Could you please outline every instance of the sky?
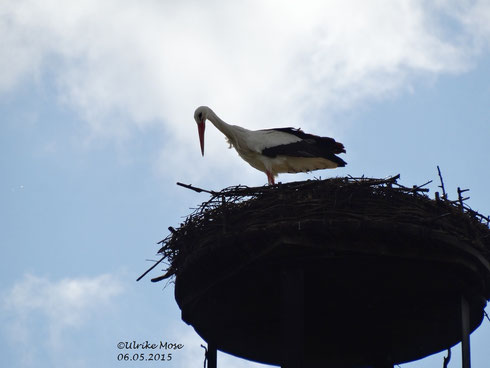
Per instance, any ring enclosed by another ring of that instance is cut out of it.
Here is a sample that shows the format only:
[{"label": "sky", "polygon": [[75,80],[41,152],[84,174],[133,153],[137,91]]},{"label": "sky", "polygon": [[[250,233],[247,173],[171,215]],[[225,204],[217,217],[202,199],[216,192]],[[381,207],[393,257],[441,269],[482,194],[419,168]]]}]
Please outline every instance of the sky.
[{"label": "sky", "polygon": [[[490,3],[484,0],[306,1],[152,1],[104,0],[64,1],[4,0],[0,4],[0,238],[2,253],[0,264],[0,353],[3,365],[11,367],[197,367],[203,365],[202,339],[180,319],[180,312],[173,298],[173,285],[148,281],[161,273],[156,271],[138,283],[134,280],[156,260],[157,242],[168,235],[168,226],[177,227],[194,208],[209,197],[174,185],[178,181],[213,190],[239,184],[254,186],[267,184],[266,176],[242,161],[213,126],[206,129],[206,155],[202,159],[193,114],[197,106],[208,105],[225,121],[253,129],[292,126],[341,141],[347,149],[345,168],[278,177],[282,182],[347,175],[377,177],[401,174],[400,183],[408,186],[434,180],[428,187],[432,197],[438,186],[437,165],[441,168],[450,199],[455,199],[457,187],[470,188],[468,205],[487,216],[490,212],[488,141],[490,134]],[[118,349],[119,342],[182,343],[182,349],[156,349],[172,359],[162,362],[119,362],[119,353],[150,353],[149,349]],[[486,320],[471,336],[473,368],[487,368],[490,361],[490,321]],[[444,352],[400,366],[406,368],[439,368],[443,361]],[[217,366],[236,368],[262,366],[220,353]],[[460,367],[460,345],[454,347],[450,367]]]}]

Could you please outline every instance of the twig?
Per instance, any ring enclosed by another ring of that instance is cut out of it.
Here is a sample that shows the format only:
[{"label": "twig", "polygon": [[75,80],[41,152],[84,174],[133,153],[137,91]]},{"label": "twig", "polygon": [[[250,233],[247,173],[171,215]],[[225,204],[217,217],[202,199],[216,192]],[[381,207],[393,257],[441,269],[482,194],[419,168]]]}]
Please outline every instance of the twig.
[{"label": "twig", "polygon": [[419,189],[433,182],[433,180],[429,180],[429,181],[421,185],[415,186],[418,190]]},{"label": "twig", "polygon": [[490,318],[486,311],[483,311],[485,316],[490,323]]},{"label": "twig", "polygon": [[465,206],[464,205],[463,202],[468,199],[471,197],[467,197],[463,198],[462,193],[463,193],[470,190],[469,189],[465,189],[461,190],[459,186],[457,189],[458,196],[458,200],[461,207]]},{"label": "twig", "polygon": [[396,181],[400,178],[400,174],[390,177],[388,177],[384,179],[370,178],[362,176],[363,177],[354,177],[348,174],[348,178],[353,180],[355,182],[365,182],[371,185],[382,184],[395,183],[396,185]]},{"label": "twig", "polygon": [[476,217],[479,217],[480,219],[480,223],[483,219],[484,220],[488,223],[486,224],[490,224],[490,216],[485,216],[477,212],[470,208],[466,205],[464,207],[467,212],[468,213]]},{"label": "twig", "polygon": [[219,193],[212,191],[211,191],[204,189],[196,187],[193,186],[189,184],[184,184],[179,182],[175,183],[180,186],[184,187],[188,189],[190,189],[199,193],[204,192],[214,195],[216,195]]},{"label": "twig", "polygon": [[136,281],[139,281],[147,274],[152,270],[166,258],[167,257],[163,257],[158,261],[151,267],[140,276]]},{"label": "twig", "polygon": [[396,190],[409,193],[428,192],[429,192],[429,189],[427,188],[423,188],[415,186],[415,185],[411,188],[406,187],[396,183],[394,184],[398,186],[392,190]]},{"label": "twig", "polygon": [[442,190],[443,193],[442,197],[445,201],[447,199],[447,195],[446,193],[444,184],[441,172],[439,166],[437,166],[438,174],[440,179],[441,185],[439,186]]},{"label": "twig", "polygon": [[168,270],[165,274],[151,279],[151,282],[158,282],[170,277],[171,277],[170,271],[169,273]]}]

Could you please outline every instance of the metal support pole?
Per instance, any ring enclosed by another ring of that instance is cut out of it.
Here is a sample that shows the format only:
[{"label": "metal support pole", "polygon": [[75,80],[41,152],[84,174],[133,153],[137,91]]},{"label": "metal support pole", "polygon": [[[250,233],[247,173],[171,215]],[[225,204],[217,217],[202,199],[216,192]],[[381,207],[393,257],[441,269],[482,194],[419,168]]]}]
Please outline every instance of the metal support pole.
[{"label": "metal support pole", "polygon": [[468,301],[463,295],[461,298],[461,326],[462,338],[461,342],[462,350],[462,368],[471,368],[470,349],[470,310]]},{"label": "metal support pole", "polygon": [[304,364],[304,276],[304,272],[302,268],[288,267],[287,266],[282,269],[281,276],[281,306],[282,352],[282,368],[303,368]]},{"label": "metal support pole", "polygon": [[208,363],[207,367],[210,368],[217,368],[217,347],[214,343],[208,342],[207,359]]}]

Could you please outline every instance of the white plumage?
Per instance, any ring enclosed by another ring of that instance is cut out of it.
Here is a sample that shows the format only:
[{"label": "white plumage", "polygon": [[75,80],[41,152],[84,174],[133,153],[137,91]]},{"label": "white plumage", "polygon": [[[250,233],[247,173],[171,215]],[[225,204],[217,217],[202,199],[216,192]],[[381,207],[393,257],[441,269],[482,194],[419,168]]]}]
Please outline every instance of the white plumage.
[{"label": "white plumage", "polygon": [[207,119],[225,135],[230,145],[234,147],[239,155],[243,159],[256,169],[266,173],[269,184],[274,184],[274,178],[279,173],[288,173],[307,172],[315,170],[345,166],[346,162],[334,154],[345,152],[344,146],[333,139],[328,137],[322,137],[305,133],[299,129],[289,128],[283,128],[259,130],[249,130],[239,126],[228,124],[218,117],[209,107],[202,106],[196,109],[194,117],[198,127],[202,155],[204,155],[204,139],[205,123]]}]

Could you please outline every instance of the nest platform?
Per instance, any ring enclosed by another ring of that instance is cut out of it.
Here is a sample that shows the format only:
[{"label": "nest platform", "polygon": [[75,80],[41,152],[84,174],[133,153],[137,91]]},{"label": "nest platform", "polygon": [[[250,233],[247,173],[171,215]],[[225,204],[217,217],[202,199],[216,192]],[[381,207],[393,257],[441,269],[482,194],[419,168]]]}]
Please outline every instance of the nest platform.
[{"label": "nest platform", "polygon": [[[160,253],[169,264],[166,273],[152,281],[175,278],[175,298],[182,312],[182,319],[193,327],[202,338],[222,351],[257,362],[280,365],[284,362],[284,350],[300,349],[306,367],[324,366],[355,367],[375,365],[379,362],[398,364],[418,359],[446,349],[461,341],[462,300],[468,310],[468,327],[471,332],[481,324],[486,304],[490,297],[490,234],[488,219],[464,206],[463,201],[450,201],[445,198],[430,199],[422,187],[403,187],[397,183],[398,176],[387,179],[345,178],[299,182],[254,188],[235,187],[211,193],[211,199],[204,203],[161,243]],[[300,314],[289,321],[291,305]]]}]

